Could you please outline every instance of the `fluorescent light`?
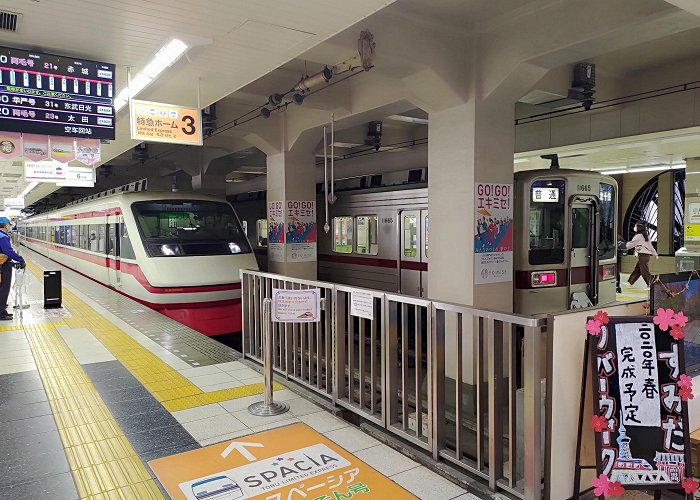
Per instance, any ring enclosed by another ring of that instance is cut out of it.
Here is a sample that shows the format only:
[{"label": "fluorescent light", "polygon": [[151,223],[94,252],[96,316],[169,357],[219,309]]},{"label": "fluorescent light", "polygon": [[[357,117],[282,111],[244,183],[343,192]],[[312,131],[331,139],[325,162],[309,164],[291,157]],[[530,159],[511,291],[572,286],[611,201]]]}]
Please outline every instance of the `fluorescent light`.
[{"label": "fluorescent light", "polygon": [[140,72],[135,78],[131,80],[131,83],[129,87],[129,92],[131,99],[135,96],[151,83],[152,79],[148,76]]},{"label": "fluorescent light", "polygon": [[163,47],[159,51],[147,66],[143,68],[142,73],[153,79],[155,78],[163,71],[179,59],[179,57],[190,47],[179,39],[173,39]]},{"label": "fluorescent light", "polygon": [[38,186],[39,182],[37,181],[33,181],[28,185],[20,195],[20,197],[24,198],[25,197],[34,189]]},{"label": "fluorescent light", "polygon": [[392,115],[387,117],[388,120],[398,121],[417,124],[426,125],[428,124],[428,119],[412,117],[404,115]]},{"label": "fluorescent light", "polygon": [[117,98],[115,101],[115,106],[114,104],[115,110],[115,112],[119,111],[125,104],[126,106],[127,101],[122,99]]},{"label": "fluorescent light", "polygon": [[671,167],[673,169],[685,169],[686,167],[686,162],[680,162],[677,164],[673,164],[672,162]]},{"label": "fluorescent light", "polygon": [[659,171],[668,170],[670,166],[654,166],[656,167],[638,168],[630,169],[629,171],[630,173],[641,172],[648,172]]},{"label": "fluorescent light", "polygon": [[628,170],[626,169],[622,169],[618,170],[614,170],[604,171],[600,171],[601,174],[606,175],[612,175],[628,173]]},{"label": "fluorescent light", "polygon": [[529,162],[529,159],[525,158],[517,158],[515,159],[514,160],[514,164],[526,163]]}]

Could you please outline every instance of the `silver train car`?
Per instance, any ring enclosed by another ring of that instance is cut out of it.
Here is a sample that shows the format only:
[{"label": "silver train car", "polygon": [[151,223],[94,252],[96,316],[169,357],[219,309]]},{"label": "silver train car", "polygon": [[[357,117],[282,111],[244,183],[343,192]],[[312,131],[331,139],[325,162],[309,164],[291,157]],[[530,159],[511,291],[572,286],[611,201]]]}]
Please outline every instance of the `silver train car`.
[{"label": "silver train car", "polygon": [[[513,257],[514,305],[516,313],[539,314],[614,302],[616,289],[617,185],[614,179],[594,172],[556,169],[521,172],[515,175]],[[325,223],[323,210],[318,209],[318,279],[327,281],[424,297],[428,296],[429,217],[427,188],[424,184],[405,189],[387,188],[338,192],[338,200],[330,206],[329,234],[321,229]],[[243,222],[261,268],[266,267],[267,224],[264,200],[232,202]],[[318,207],[323,207],[323,199],[319,196]]]}]

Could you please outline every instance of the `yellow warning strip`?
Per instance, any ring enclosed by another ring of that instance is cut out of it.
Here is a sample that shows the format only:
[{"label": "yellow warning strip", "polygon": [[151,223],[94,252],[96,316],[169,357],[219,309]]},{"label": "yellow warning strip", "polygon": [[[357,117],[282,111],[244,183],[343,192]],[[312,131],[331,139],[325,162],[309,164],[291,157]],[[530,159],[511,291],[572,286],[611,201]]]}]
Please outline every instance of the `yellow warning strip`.
[{"label": "yellow warning strip", "polygon": [[164,498],[153,479],[104,403],[90,379],[56,329],[61,322],[51,324],[45,323],[25,325],[14,329],[24,329],[49,401],[68,460],[80,498],[99,499],[128,498],[149,499],[155,500]]},{"label": "yellow warning strip", "polygon": [[[209,392],[204,392],[185,377],[97,312],[86,303],[64,287],[63,292],[64,303],[73,315],[63,319],[69,328],[87,328],[139,381],[166,409],[172,412],[233,399],[259,394],[263,392],[264,384],[255,384]],[[36,263],[28,262],[27,266],[38,279],[44,272]],[[275,390],[283,388],[275,383]]]}]

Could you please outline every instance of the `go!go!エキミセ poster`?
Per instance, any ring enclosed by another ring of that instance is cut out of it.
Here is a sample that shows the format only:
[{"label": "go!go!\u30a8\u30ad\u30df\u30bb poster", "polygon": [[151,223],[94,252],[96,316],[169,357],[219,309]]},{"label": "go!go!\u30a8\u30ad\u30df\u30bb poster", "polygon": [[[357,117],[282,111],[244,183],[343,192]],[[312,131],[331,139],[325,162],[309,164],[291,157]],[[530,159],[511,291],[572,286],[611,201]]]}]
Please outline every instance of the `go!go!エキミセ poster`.
[{"label": "go!go!\u30a8\u30ad\u30df\u30bb poster", "polygon": [[267,203],[268,231],[268,254],[271,261],[278,262],[284,262],[284,232],[285,227],[284,218],[285,214],[284,209],[284,202],[280,201],[271,201]]},{"label": "go!go!\u30a8\u30ad\u30df\u30bb poster", "polygon": [[513,185],[496,183],[475,183],[474,265],[474,284],[483,284],[512,281],[513,249]]},{"label": "go!go!\u30a8\u30ad\u30df\u30bb poster", "polygon": [[288,200],[286,214],[286,252],[287,262],[311,262],[316,260],[317,242],[316,201],[300,201]]}]

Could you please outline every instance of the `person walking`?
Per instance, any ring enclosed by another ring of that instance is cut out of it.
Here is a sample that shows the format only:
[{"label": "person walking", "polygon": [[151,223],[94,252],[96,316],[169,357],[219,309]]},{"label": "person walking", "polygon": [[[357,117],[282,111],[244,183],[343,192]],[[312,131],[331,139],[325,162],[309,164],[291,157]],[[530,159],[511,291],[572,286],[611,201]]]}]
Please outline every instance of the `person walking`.
[{"label": "person walking", "polygon": [[0,320],[9,320],[13,319],[13,315],[7,312],[7,302],[10,291],[12,279],[12,270],[15,262],[18,262],[22,268],[26,267],[25,261],[20,255],[16,253],[12,247],[9,234],[12,228],[10,220],[5,217],[0,217],[0,254],[6,255],[6,259],[0,267]]},{"label": "person walking", "polygon": [[638,258],[637,264],[629,278],[628,282],[630,286],[634,284],[641,275],[644,280],[648,288],[652,280],[652,276],[649,270],[649,263],[652,255],[658,259],[658,255],[649,238],[648,231],[645,223],[640,221],[636,223],[634,227],[635,235],[631,241],[627,242],[626,247],[628,249],[634,248]]}]

